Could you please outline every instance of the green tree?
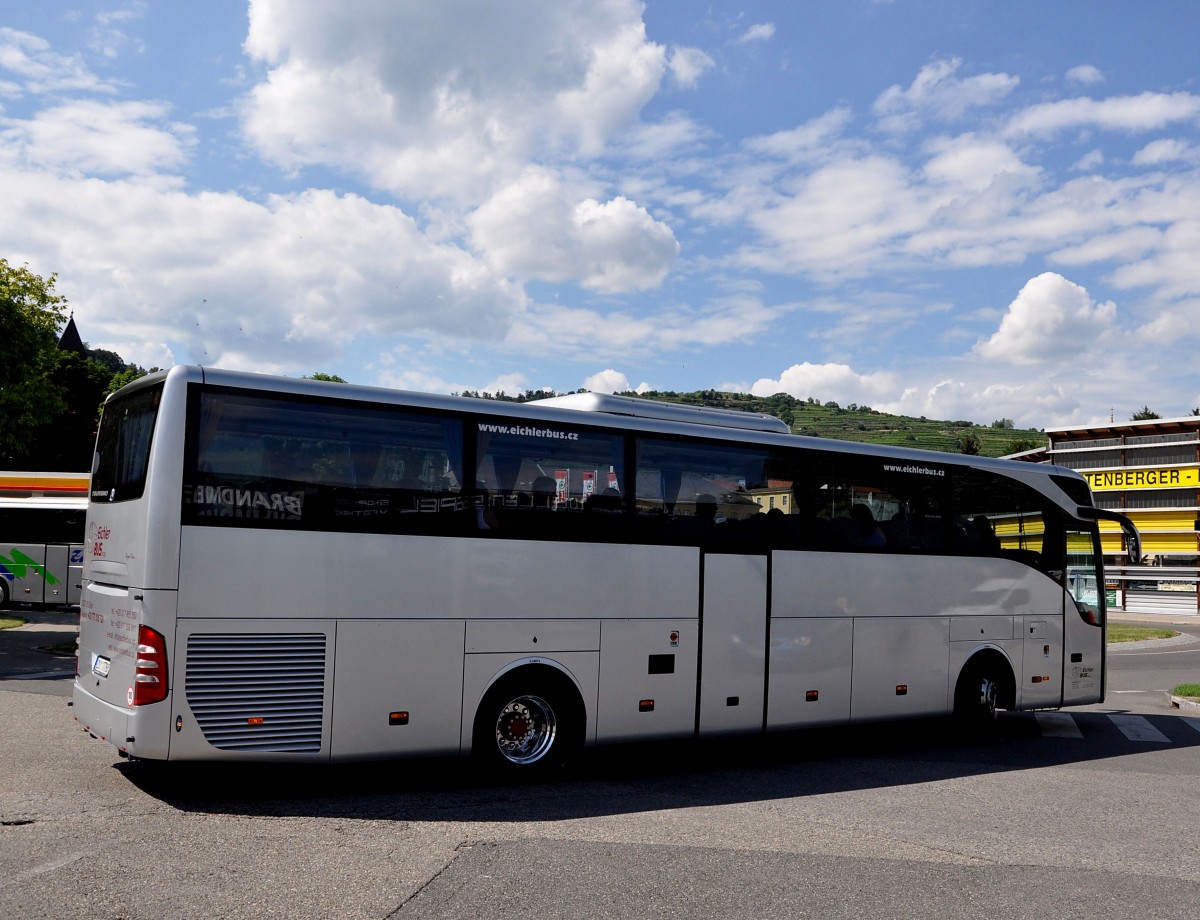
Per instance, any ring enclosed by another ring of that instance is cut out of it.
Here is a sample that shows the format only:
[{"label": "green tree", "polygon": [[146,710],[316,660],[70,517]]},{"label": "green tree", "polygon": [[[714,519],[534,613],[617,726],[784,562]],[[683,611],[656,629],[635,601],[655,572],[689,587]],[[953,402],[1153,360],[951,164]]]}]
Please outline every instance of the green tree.
[{"label": "green tree", "polygon": [[1130,418],[1131,421],[1137,421],[1158,419],[1162,416],[1148,407],[1148,405],[1144,405],[1141,409],[1137,410]]},{"label": "green tree", "polygon": [[57,337],[67,306],[67,298],[54,292],[55,274],[43,279],[25,267],[14,267],[5,259],[0,258],[0,465],[13,466],[32,455],[36,431],[49,419],[66,410],[62,386],[53,379],[58,366]]},{"label": "green tree", "polygon": [[979,455],[981,448],[980,440],[973,432],[967,431],[959,435],[958,442],[958,451],[963,454],[968,455]]},{"label": "green tree", "polygon": [[317,372],[311,375],[304,375],[302,379],[308,379],[320,381],[342,383],[346,383],[347,381],[339,376],[321,372]]},{"label": "green tree", "polygon": [[104,363],[71,351],[56,351],[49,381],[62,392],[64,403],[62,409],[43,421],[35,431],[34,454],[22,466],[29,468],[82,471],[90,469],[97,425],[102,404],[114,375]]}]

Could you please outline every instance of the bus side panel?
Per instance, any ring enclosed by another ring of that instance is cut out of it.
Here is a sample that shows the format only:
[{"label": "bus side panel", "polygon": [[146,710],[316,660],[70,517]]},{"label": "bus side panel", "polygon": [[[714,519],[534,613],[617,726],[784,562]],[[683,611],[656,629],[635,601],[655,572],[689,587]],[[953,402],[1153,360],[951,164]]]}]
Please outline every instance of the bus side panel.
[{"label": "bus side panel", "polygon": [[[963,665],[984,639],[1005,650],[1016,668],[1018,707],[1058,705],[1062,685],[1054,675],[1061,672],[1062,587],[1044,574],[1014,560],[990,557],[865,553],[812,553],[776,552],[772,568],[772,631],[773,661],[789,635],[805,635],[805,628],[780,625],[779,620],[816,618],[853,622],[854,719],[948,711],[953,705],[954,686]],[[844,628],[828,650],[839,666],[849,668],[851,659]],[[774,671],[772,675],[771,722],[785,702],[776,700]],[[1059,671],[1044,670],[1045,657],[1058,653]],[[999,623],[1005,638],[992,637],[989,630]],[[891,620],[895,627],[865,625],[877,620]],[[983,633],[976,634],[969,624],[978,619]],[[957,641],[951,643],[950,624],[955,623]],[[1050,675],[1052,682],[1031,680]],[[868,693],[867,680],[877,687]],[[791,718],[780,714],[781,725]],[[980,641],[967,643],[968,634]],[[827,668],[834,659],[822,658]],[[1006,632],[1009,624],[1019,633]]]},{"label": "bus side panel", "polygon": [[763,727],[766,671],[767,557],[763,555],[710,554],[706,554],[704,563],[703,628],[699,731],[701,735],[740,731],[761,731]]},{"label": "bus side panel", "polygon": [[8,579],[9,595],[13,603],[41,604],[45,601],[46,589],[46,579],[43,573],[57,579],[47,568],[46,544],[5,543],[0,549],[0,563],[9,574],[0,573],[0,577]]},{"label": "bus side panel", "polygon": [[337,623],[332,734],[332,759],[401,756],[408,754],[458,754],[461,742],[463,652],[465,625],[463,620],[351,620]]},{"label": "bus side panel", "polygon": [[330,753],[336,627],[332,620],[254,619],[249,608],[243,608],[238,619],[211,619],[179,618],[174,651],[174,680],[170,759],[209,760],[221,759],[327,761]]},{"label": "bus side panel", "polygon": [[948,694],[949,640],[949,620],[944,617],[907,617],[895,619],[861,618],[855,621],[851,713],[851,720],[867,720],[936,714],[946,712]]},{"label": "bus side panel", "polygon": [[[1024,653],[1023,674],[1018,676],[1017,704],[1020,709],[1059,708],[1063,701],[1063,616],[1033,615],[1025,616],[1023,623]],[[1061,608],[1064,593],[1060,591],[1058,600]]]},{"label": "bus side panel", "polygon": [[69,553],[68,578],[66,600],[67,605],[76,606],[80,604],[82,596],[83,568],[84,550],[82,544],[74,544],[69,547]]},{"label": "bus side panel", "polygon": [[1105,655],[1105,630],[1087,622],[1080,616],[1077,606],[1069,593],[1064,592],[1064,652],[1063,675],[1063,705],[1073,705],[1103,702]]},{"label": "bus side panel", "polygon": [[695,548],[381,535],[313,533],[191,526],[181,529],[180,616],[215,617],[269,616],[271,610],[289,618],[349,617],[359,619],[514,619],[585,619],[696,616],[699,553]]},{"label": "bus side panel", "polygon": [[768,729],[784,729],[849,722],[851,701],[851,670],[854,621],[850,618],[778,617],[771,621],[770,679],[767,722]]},{"label": "bus side panel", "polygon": [[68,605],[71,585],[74,573],[71,566],[71,547],[60,544],[48,544],[46,548],[45,577],[43,581],[43,603],[50,605]]},{"label": "bus side panel", "polygon": [[[597,717],[597,741],[608,742],[694,736],[696,730],[699,629],[695,613],[666,620],[611,620],[601,624],[600,684]],[[698,600],[698,581],[683,574],[679,578],[681,593],[691,587],[693,611]]]}]

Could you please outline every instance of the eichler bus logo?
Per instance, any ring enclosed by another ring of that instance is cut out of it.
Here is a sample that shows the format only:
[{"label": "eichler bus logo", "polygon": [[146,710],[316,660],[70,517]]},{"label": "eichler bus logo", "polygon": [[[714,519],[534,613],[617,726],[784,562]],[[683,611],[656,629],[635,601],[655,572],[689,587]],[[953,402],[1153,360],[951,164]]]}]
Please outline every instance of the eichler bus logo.
[{"label": "eichler bus logo", "polygon": [[87,536],[88,553],[94,558],[103,558],[105,554],[104,545],[111,537],[112,529],[94,522],[89,522]]}]

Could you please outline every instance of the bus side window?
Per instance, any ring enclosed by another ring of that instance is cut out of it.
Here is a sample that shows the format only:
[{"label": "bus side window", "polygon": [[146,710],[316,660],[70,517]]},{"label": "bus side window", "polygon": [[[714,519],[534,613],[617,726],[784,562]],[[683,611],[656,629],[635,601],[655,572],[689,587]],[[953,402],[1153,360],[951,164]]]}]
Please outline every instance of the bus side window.
[{"label": "bus side window", "polygon": [[462,423],[454,418],[385,406],[298,401],[282,396],[230,391],[206,391],[200,396],[199,434],[193,441],[195,455],[188,458],[184,496],[184,522],[224,526],[262,526],[331,531],[391,533],[454,533],[468,514],[462,490]]},{"label": "bus side window", "polygon": [[954,517],[952,553],[960,555],[993,556],[1010,559],[1045,571],[1060,568],[1062,534],[1061,513],[1035,490],[1016,480],[987,471],[974,469],[956,469],[952,486]]},{"label": "bus side window", "polygon": [[792,481],[777,470],[776,454],[766,448],[750,448],[724,443],[698,443],[646,437],[637,440],[638,476],[635,497],[637,540],[759,552],[781,543],[782,522],[792,510]]},{"label": "bus side window", "polygon": [[516,426],[504,431],[492,430],[507,427],[480,423],[477,444],[477,496],[488,512],[480,526],[490,536],[509,539],[574,540],[624,542],[627,538],[625,515],[624,438],[618,434],[560,425],[542,430]]}]

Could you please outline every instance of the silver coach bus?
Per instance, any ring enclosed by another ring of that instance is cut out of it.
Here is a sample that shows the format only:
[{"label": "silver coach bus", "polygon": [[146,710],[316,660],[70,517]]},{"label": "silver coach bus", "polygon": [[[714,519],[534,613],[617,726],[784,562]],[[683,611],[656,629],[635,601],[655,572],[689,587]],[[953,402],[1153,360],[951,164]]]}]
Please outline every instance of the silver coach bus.
[{"label": "silver coach bus", "polygon": [[1118,515],[1096,509],[1082,476],[1056,467],[797,437],[775,418],[587,394],[522,405],[179,366],[128,385],[105,404],[92,474],[74,713],[84,729],[131,757],[161,760],[263,759],[301,762],[470,753],[505,769],[536,770],[594,744],[640,739],[704,737],[949,713],[987,720],[998,709],[1041,709],[1103,701],[1105,618],[1098,519],[1122,522],[1136,556],[1136,532]]}]

